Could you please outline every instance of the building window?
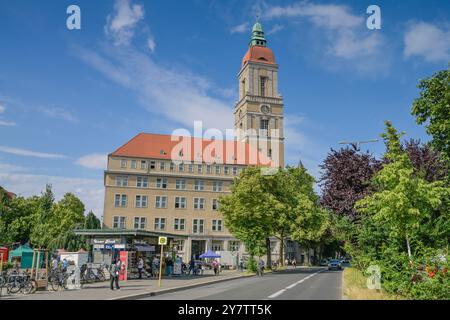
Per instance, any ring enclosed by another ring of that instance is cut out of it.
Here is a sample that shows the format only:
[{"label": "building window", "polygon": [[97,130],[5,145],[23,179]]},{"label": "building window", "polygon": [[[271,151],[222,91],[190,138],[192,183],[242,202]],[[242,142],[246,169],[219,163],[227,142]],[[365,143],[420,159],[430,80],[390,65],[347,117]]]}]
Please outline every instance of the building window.
[{"label": "building window", "polygon": [[148,177],[143,177],[139,176],[138,175],[137,180],[136,186],[139,188],[147,188],[148,186]]},{"label": "building window", "polygon": [[229,175],[229,167],[225,166],[224,169],[224,173],[225,175]]},{"label": "building window", "polygon": [[238,172],[238,168],[237,167],[233,167],[232,169],[232,173],[235,177],[236,176]]},{"label": "building window", "polygon": [[162,188],[166,189],[167,187],[167,178],[157,178],[156,181],[156,187],[158,188]]},{"label": "building window", "polygon": [[269,149],[268,151],[268,155],[271,159],[272,155],[272,149]]},{"label": "building window", "polygon": [[157,230],[164,230],[165,228],[166,219],[164,218],[155,218],[154,229]]},{"label": "building window", "polygon": [[203,210],[204,208],[204,203],[205,199],[203,198],[194,198],[194,209],[197,210]]},{"label": "building window", "polygon": [[218,200],[216,199],[212,199],[212,210],[217,211],[218,209]]},{"label": "building window", "polygon": [[268,130],[269,124],[269,120],[267,119],[261,119],[260,124],[260,129],[263,130]]},{"label": "building window", "polygon": [[174,230],[181,231],[181,230],[185,230],[185,219],[175,218],[174,221]]},{"label": "building window", "polygon": [[223,182],[221,181],[214,181],[213,184],[213,191],[215,192],[219,192],[223,191]]},{"label": "building window", "polygon": [[148,203],[148,196],[140,195],[136,195],[136,200],[135,205],[136,203],[136,208],[146,208]]},{"label": "building window", "polygon": [[127,195],[123,194],[116,194],[115,197],[115,207],[126,207],[127,205]]},{"label": "building window", "polygon": [[135,217],[134,220],[134,229],[145,230],[146,228],[146,218],[144,217]]},{"label": "building window", "polygon": [[175,208],[178,209],[186,209],[186,197],[175,197]]},{"label": "building window", "polygon": [[126,176],[116,176],[116,186],[124,187],[128,186],[128,177]]},{"label": "building window", "polygon": [[167,196],[156,196],[155,205],[156,208],[167,208]]},{"label": "building window", "polygon": [[212,220],[212,231],[216,231],[218,232],[222,231],[222,220]]},{"label": "building window", "polygon": [[[155,169],[156,165],[156,162],[154,161],[150,161],[150,169],[153,169],[151,170]],[[145,169],[145,168],[146,167],[142,168]]]},{"label": "building window", "polygon": [[260,77],[260,96],[265,96],[266,84],[266,82],[267,78],[265,77]]},{"label": "building window", "polygon": [[202,164],[198,164],[197,169],[198,173],[202,173],[203,172],[203,168]]},{"label": "building window", "polygon": [[161,161],[160,164],[160,170],[163,171],[165,170],[165,162]]},{"label": "building window", "polygon": [[170,171],[174,171],[175,169],[175,163],[171,162],[170,165]]},{"label": "building window", "polygon": [[204,231],[204,220],[202,219],[193,219],[193,233],[198,234],[202,234]]},{"label": "building window", "polygon": [[176,189],[182,190],[186,189],[186,180],[182,179],[177,179],[176,182]]},{"label": "building window", "polygon": [[195,180],[194,189],[194,190],[199,191],[203,191],[204,189],[204,181],[202,180]]},{"label": "building window", "polygon": [[193,164],[189,164],[188,169],[190,173],[194,172],[194,168]]},{"label": "building window", "polygon": [[184,172],[184,165],[185,164],[181,163],[179,165],[179,172]]},{"label": "building window", "polygon": [[212,174],[212,166],[210,165],[208,165],[206,166],[207,170],[207,174]]},{"label": "building window", "polygon": [[228,251],[239,251],[239,247],[240,245],[239,241],[229,241],[228,244]]},{"label": "building window", "polygon": [[123,216],[114,216],[113,219],[113,229],[125,229],[126,227],[125,221],[126,221],[125,217]]},{"label": "building window", "polygon": [[216,166],[215,169],[215,174],[221,174],[221,167],[220,166]]},{"label": "building window", "polygon": [[218,243],[213,243],[212,246],[212,251],[222,251],[222,244]]},{"label": "building window", "polygon": [[121,159],[121,168],[126,168],[127,166],[127,160],[123,159],[122,161]]},{"label": "building window", "polygon": [[131,169],[136,169],[137,168],[137,164],[136,160],[131,160]]},{"label": "building window", "polygon": [[146,161],[145,160],[141,160],[141,169],[146,169],[147,168]]}]

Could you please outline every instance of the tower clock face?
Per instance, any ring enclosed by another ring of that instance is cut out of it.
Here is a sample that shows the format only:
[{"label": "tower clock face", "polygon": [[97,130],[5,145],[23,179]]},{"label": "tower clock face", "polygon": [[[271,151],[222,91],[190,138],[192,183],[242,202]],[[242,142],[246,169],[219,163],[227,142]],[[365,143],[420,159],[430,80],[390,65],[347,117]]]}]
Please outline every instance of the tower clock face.
[{"label": "tower clock face", "polygon": [[270,107],[266,105],[262,105],[264,106],[261,106],[261,112],[265,114],[268,114],[270,111]]}]

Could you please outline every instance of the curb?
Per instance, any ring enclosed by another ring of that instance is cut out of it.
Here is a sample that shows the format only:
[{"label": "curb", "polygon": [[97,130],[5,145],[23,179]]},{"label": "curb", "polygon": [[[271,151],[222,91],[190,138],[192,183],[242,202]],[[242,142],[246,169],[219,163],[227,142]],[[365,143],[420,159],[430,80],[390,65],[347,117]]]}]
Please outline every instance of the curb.
[{"label": "curb", "polygon": [[206,285],[218,283],[237,279],[254,276],[255,275],[240,275],[221,279],[206,281],[189,285],[170,288],[136,294],[131,294],[126,296],[111,298],[106,300],[130,300],[148,297],[160,295],[174,292],[179,291],[186,290]]}]

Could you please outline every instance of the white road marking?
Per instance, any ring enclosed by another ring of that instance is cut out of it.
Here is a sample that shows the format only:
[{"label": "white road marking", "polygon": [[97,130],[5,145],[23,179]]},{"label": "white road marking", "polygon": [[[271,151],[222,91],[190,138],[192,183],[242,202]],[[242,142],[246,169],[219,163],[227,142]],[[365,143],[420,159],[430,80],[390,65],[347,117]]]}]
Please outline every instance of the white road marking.
[{"label": "white road marking", "polygon": [[288,286],[284,289],[280,290],[273,294],[267,297],[270,299],[275,298],[279,296],[288,290],[293,288],[297,285],[311,278],[324,270],[320,270],[320,271],[314,273],[292,284]]},{"label": "white road marking", "polygon": [[280,295],[286,291],[286,289],[283,289],[269,296],[268,298],[274,298]]}]

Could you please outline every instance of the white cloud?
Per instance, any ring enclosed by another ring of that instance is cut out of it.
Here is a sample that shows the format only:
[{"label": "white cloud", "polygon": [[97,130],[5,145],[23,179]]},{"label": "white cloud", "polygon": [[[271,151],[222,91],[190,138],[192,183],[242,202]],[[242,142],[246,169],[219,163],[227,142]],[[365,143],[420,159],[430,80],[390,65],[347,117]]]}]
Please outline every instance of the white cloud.
[{"label": "white cloud", "polygon": [[63,108],[57,107],[38,107],[38,110],[47,116],[52,118],[65,120],[66,121],[75,123],[79,121],[78,120],[76,116],[75,116],[69,111]]},{"label": "white cloud", "polygon": [[147,40],[147,45],[151,52],[153,53],[155,51],[156,47],[156,43],[153,37],[151,35]]},{"label": "white cloud", "polygon": [[7,121],[0,120],[0,126],[16,126],[16,123],[15,122]]},{"label": "white cloud", "polygon": [[441,29],[431,23],[419,22],[417,23],[413,23],[408,26],[404,36],[404,56],[408,58],[414,56],[422,57],[426,62],[437,62],[442,61],[447,63],[450,59],[450,30]]},{"label": "white cloud", "polygon": [[267,33],[267,35],[272,35],[284,29],[284,26],[279,24],[275,24]]},{"label": "white cloud", "polygon": [[0,105],[0,114],[5,112],[6,109],[7,108],[2,105]]},{"label": "white cloud", "polygon": [[309,3],[299,3],[284,7],[277,6],[269,8],[264,15],[264,17],[269,19],[274,18],[283,18],[306,17],[310,19],[316,25],[332,29],[345,28],[352,28],[360,26],[365,20],[361,17],[355,16],[348,11],[350,11],[348,7],[341,5],[337,5],[329,4],[321,5]]},{"label": "white cloud", "polygon": [[[291,5],[285,6],[274,6],[266,8],[264,16],[265,20],[283,19],[283,22],[290,21],[297,28],[302,28],[301,36],[306,36],[304,24],[298,22],[306,21],[314,27],[306,29],[311,38],[307,40],[313,58],[326,68],[332,70],[353,68],[363,73],[372,76],[376,73],[383,73],[388,69],[390,61],[388,52],[385,48],[384,38],[380,32],[367,29],[365,25],[365,15],[354,15],[349,6],[330,4],[317,4],[310,2],[302,2]],[[333,64],[328,60],[333,57]]]},{"label": "white cloud", "polygon": [[249,24],[250,23],[247,22],[234,26],[230,29],[230,33],[232,34],[237,33],[242,33],[249,32],[250,30]]},{"label": "white cloud", "polygon": [[2,152],[15,155],[41,158],[50,159],[57,159],[66,158],[66,155],[48,153],[38,152],[33,151],[24,149],[10,147],[4,146],[0,146],[0,152]]},{"label": "white cloud", "polygon": [[107,17],[107,23],[105,27],[106,33],[111,36],[114,40],[114,44],[118,46],[123,45],[129,45],[131,40],[134,36],[136,27],[139,22],[144,18],[145,13],[143,5],[137,4],[131,4],[129,0],[116,0],[114,7],[114,14]]},{"label": "white cloud", "polygon": [[0,180],[3,186],[9,191],[21,196],[26,196],[39,195],[47,183],[53,185],[53,191],[57,200],[63,197],[65,193],[70,192],[75,194],[82,200],[85,205],[86,212],[93,210],[95,214],[99,217],[103,214],[104,190],[102,179],[87,179],[53,176],[28,174],[24,174],[13,172],[8,173],[0,173]]},{"label": "white cloud", "polygon": [[106,169],[107,161],[107,156],[106,154],[94,153],[95,154],[91,154],[80,157],[76,162],[77,164],[87,168],[94,169]]},{"label": "white cloud", "polygon": [[81,49],[78,56],[84,61],[102,73],[108,78],[135,92],[142,105],[152,113],[163,115],[168,119],[191,129],[195,120],[202,120],[205,127],[224,129],[233,127],[232,108],[225,102],[211,96],[210,92],[214,90],[209,80],[191,73],[190,71],[169,69],[158,65],[146,54],[132,47],[107,50],[105,57],[92,51]]},{"label": "white cloud", "polygon": [[7,173],[18,172],[23,172],[28,170],[28,168],[23,167],[6,163],[0,163],[0,172],[4,173],[9,172]]}]

